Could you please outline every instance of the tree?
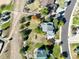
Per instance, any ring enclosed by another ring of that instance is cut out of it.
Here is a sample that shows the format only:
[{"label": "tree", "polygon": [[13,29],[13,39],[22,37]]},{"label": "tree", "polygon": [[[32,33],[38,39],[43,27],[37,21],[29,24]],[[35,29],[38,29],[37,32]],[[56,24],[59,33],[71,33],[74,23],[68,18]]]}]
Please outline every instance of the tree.
[{"label": "tree", "polygon": [[42,15],[47,15],[48,13],[48,9],[49,8],[45,7],[41,9],[40,12]]},{"label": "tree", "polygon": [[35,32],[41,34],[45,34],[39,26],[36,28],[35,27]]},{"label": "tree", "polygon": [[20,21],[20,23],[24,23],[26,21],[25,17],[22,17]]},{"label": "tree", "polygon": [[58,19],[54,18],[53,21],[54,25],[57,30],[58,27]]},{"label": "tree", "polygon": [[61,20],[60,19],[58,26],[59,24],[59,27],[64,25],[64,22]]},{"label": "tree", "polygon": [[27,49],[28,51],[29,46],[25,46],[27,47],[23,47],[20,51],[21,52],[19,53],[26,54]]}]

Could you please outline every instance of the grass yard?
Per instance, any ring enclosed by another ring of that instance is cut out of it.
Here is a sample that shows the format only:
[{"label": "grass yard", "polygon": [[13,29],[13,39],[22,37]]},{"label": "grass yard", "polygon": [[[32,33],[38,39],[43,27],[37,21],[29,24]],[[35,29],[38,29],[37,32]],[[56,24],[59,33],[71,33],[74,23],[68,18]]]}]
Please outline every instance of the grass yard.
[{"label": "grass yard", "polygon": [[71,51],[72,59],[79,59],[79,58],[74,51],[74,50],[79,44],[75,43],[76,44],[71,44],[70,47]]},{"label": "grass yard", "polygon": [[65,7],[64,6],[64,0],[58,0],[58,2],[61,8]]},{"label": "grass yard", "polygon": [[79,25],[79,16],[75,16],[74,18],[73,16],[73,24],[78,25]]},{"label": "grass yard", "polygon": [[29,8],[30,8],[31,11],[35,10],[39,8],[40,4],[39,0],[35,0],[35,2],[26,6]]},{"label": "grass yard", "polygon": [[10,26],[11,22],[9,21],[1,25],[1,29],[5,29]]},{"label": "grass yard", "polygon": [[59,59],[60,59],[60,46],[59,45],[55,45],[53,49],[53,53],[54,57],[58,58]]},{"label": "grass yard", "polygon": [[55,39],[59,40],[60,38],[60,31],[61,30],[57,31],[55,35]]},{"label": "grass yard", "polygon": [[12,3],[8,4],[10,5],[2,5],[0,8],[0,13],[1,13],[6,10],[11,11],[13,8],[14,4]]}]

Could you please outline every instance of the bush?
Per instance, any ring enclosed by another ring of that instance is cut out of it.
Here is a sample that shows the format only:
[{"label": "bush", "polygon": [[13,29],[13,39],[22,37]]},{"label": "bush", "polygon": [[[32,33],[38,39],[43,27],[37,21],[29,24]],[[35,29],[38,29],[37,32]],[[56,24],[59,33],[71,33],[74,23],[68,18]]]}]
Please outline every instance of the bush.
[{"label": "bush", "polygon": [[59,59],[60,55],[60,46],[56,45],[55,45],[53,49],[53,53],[54,57],[58,58]]},{"label": "bush", "polygon": [[20,51],[21,52],[19,53],[26,54],[27,49],[28,51],[29,46],[25,46],[27,47],[23,47]]},{"label": "bush", "polygon": [[20,23],[24,23],[26,21],[25,17],[22,17],[20,21]]},{"label": "bush", "polygon": [[76,15],[73,19],[73,24],[79,25],[79,17],[77,16]]},{"label": "bush", "polygon": [[40,27],[37,27],[35,30],[35,32],[41,34],[45,34]]},{"label": "bush", "polygon": [[61,19],[59,22],[59,27],[64,25],[64,23]]},{"label": "bush", "polygon": [[48,13],[48,9],[49,8],[45,7],[41,9],[40,12],[42,15],[47,15]]}]

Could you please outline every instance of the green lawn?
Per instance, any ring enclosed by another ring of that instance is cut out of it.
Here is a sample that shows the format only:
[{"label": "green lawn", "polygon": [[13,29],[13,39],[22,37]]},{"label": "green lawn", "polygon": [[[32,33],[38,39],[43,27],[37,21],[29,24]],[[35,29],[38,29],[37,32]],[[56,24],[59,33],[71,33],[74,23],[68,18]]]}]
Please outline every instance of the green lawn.
[{"label": "green lawn", "polygon": [[5,10],[11,11],[13,8],[14,4],[10,3],[9,5],[2,5],[0,8],[0,13],[1,13]]},{"label": "green lawn", "polygon": [[60,35],[58,34],[60,34],[60,30],[58,31],[57,31],[55,35],[55,39],[59,40],[60,39]]},{"label": "green lawn", "polygon": [[58,58],[59,59],[60,59],[60,46],[59,45],[55,45],[53,49],[53,53],[54,57]]},{"label": "green lawn", "polygon": [[61,8],[65,7],[64,6],[64,0],[58,0],[58,2]]},{"label": "green lawn", "polygon": [[36,45],[35,43],[35,48],[39,48],[44,44],[42,43],[37,43]]},{"label": "green lawn", "polygon": [[79,17],[77,16],[76,15],[73,19],[73,24],[78,25],[79,25]]},{"label": "green lawn", "polygon": [[32,11],[33,11],[39,8],[40,4],[39,0],[35,0],[35,2],[31,4],[28,4],[27,7]]},{"label": "green lawn", "polygon": [[1,29],[5,29],[10,26],[11,22],[9,21],[1,25]]},{"label": "green lawn", "polygon": [[77,48],[75,47],[79,46],[79,44],[77,43],[73,44],[71,44],[71,48]]}]

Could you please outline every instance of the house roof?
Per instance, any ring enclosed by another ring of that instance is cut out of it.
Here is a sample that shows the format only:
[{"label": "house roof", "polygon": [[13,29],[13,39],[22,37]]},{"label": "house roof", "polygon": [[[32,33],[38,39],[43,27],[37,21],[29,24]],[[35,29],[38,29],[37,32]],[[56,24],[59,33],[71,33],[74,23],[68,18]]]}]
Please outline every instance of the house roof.
[{"label": "house roof", "polygon": [[44,32],[53,31],[54,30],[53,23],[51,22],[46,23],[44,22],[45,23],[41,23],[41,27]]},{"label": "house roof", "polygon": [[50,39],[55,37],[55,36],[54,32],[50,31],[48,31],[46,37],[47,35],[47,39]]},{"label": "house roof", "polygon": [[37,59],[47,59],[47,54],[45,50],[43,49],[38,49],[37,52]]},{"label": "house roof", "polygon": [[54,37],[55,35],[54,34],[54,30],[53,23],[51,22],[47,22],[49,23],[41,23],[41,27],[43,31],[47,33],[46,35],[47,39],[50,39]]}]

